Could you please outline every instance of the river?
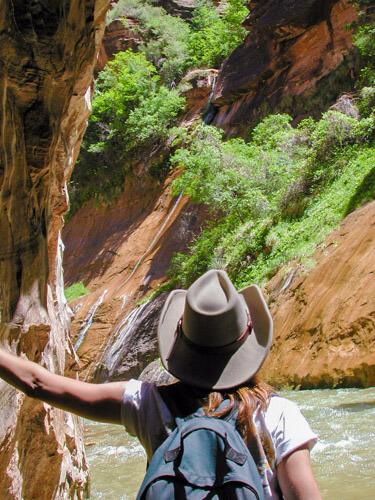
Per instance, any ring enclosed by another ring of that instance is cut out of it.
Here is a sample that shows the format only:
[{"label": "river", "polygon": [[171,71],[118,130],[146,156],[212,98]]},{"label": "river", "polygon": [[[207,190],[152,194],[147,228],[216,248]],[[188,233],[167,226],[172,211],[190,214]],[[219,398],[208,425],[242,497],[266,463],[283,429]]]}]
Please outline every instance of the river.
[{"label": "river", "polygon": [[[313,390],[309,391],[281,391],[281,395],[290,399],[297,403],[313,429],[319,436],[319,440],[312,452],[312,464],[324,500],[373,500],[375,496],[375,388],[364,389]],[[91,470],[91,499],[130,500],[134,499],[145,471],[145,454],[135,438],[128,436],[121,426],[96,423],[84,420],[87,456]]]}]

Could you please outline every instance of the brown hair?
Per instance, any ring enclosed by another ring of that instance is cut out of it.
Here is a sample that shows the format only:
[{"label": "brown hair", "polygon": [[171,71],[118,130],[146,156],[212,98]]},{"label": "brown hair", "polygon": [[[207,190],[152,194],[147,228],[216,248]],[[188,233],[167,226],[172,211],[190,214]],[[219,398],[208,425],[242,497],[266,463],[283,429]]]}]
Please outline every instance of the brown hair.
[{"label": "brown hair", "polygon": [[[238,409],[237,426],[245,442],[249,442],[250,438],[254,432],[252,415],[259,406],[263,410],[267,409],[271,396],[276,393],[271,386],[260,381],[258,377],[256,375],[244,385],[226,391],[214,392],[209,393],[203,400],[203,409],[207,416],[216,417],[222,417],[229,413],[236,404]],[[217,410],[222,401],[228,398],[230,401],[228,407],[220,411]]]},{"label": "brown hair", "polygon": [[[238,412],[237,422],[236,425],[246,443],[250,445],[250,439],[254,434],[253,421],[252,416],[255,410],[259,407],[265,410],[268,406],[271,396],[276,393],[272,387],[260,381],[257,374],[247,382],[241,386],[225,390],[208,392],[208,390],[191,386],[180,381],[169,385],[157,387],[160,393],[173,415],[186,416],[197,411],[198,407],[202,407],[206,415],[212,417],[223,417],[231,412],[236,404]],[[223,410],[218,411],[218,407],[224,399],[229,399],[229,405]]]}]

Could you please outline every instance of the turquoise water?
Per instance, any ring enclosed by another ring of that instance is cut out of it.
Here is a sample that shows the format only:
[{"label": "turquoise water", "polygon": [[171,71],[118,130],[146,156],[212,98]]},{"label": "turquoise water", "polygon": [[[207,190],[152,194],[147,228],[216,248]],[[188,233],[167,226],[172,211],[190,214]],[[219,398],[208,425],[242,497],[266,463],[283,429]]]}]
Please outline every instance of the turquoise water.
[{"label": "turquoise water", "polygon": [[[353,389],[298,391],[284,391],[279,394],[296,402],[309,422],[312,428],[319,435],[319,441],[312,451],[312,464],[324,500],[375,500],[375,388],[369,389]],[[91,470],[91,499],[134,500],[144,473],[146,464],[145,455],[137,440],[127,435],[121,426],[95,423],[85,420],[85,437],[87,456]]]}]

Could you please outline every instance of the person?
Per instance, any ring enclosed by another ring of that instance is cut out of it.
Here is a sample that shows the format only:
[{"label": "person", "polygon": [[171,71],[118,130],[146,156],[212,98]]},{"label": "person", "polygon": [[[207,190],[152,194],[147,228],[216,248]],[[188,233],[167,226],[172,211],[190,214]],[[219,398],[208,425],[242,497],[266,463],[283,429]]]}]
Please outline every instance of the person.
[{"label": "person", "polygon": [[[272,388],[260,381],[257,374],[270,349],[273,332],[272,318],[259,288],[255,284],[237,292],[225,271],[210,270],[195,281],[188,290],[176,290],[170,293],[162,309],[158,327],[158,343],[160,358],[165,368],[176,380],[172,384],[158,387],[153,383],[134,380],[96,384],[87,383],[54,374],[37,364],[0,350],[0,377],[29,396],[89,419],[107,423],[123,424],[129,433],[137,436],[146,451],[148,460],[175,426],[175,417],[189,415],[202,406],[207,416],[220,417],[236,405],[238,411],[237,424],[240,432],[256,460],[263,484],[266,499],[283,499],[320,500],[321,496],[310,464],[310,450],[318,439],[294,403],[277,395]],[[218,408],[223,399],[229,400],[225,408],[218,413]]]}]

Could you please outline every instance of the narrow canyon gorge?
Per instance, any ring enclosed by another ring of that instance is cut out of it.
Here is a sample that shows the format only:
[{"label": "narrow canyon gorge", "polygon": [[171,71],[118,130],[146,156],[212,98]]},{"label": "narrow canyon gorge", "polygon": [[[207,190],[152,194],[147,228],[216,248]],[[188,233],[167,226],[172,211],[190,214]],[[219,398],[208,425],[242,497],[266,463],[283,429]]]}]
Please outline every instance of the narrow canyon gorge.
[{"label": "narrow canyon gorge", "polygon": [[[126,26],[118,19],[104,28],[109,0],[43,1],[4,0],[0,7],[0,83],[2,103],[0,157],[1,173],[0,258],[1,288],[0,307],[2,348],[39,363],[55,372],[88,381],[100,382],[138,377],[166,382],[167,378],[158,361],[155,329],[167,291],[150,300],[144,300],[167,280],[173,254],[186,251],[211,215],[204,205],[194,205],[183,192],[174,197],[171,185],[177,174],[173,169],[158,175],[150,175],[150,158],[134,158],[118,199],[99,206],[89,200],[63,225],[69,202],[67,187],[83,138],[91,108],[94,77],[118,51],[139,45],[131,20]],[[229,136],[246,136],[249,126],[272,112],[288,112],[296,125],[308,115],[317,118],[344,93],[351,91],[359,70],[348,25],[357,20],[357,12],[349,0],[248,1],[249,14],[244,23],[248,33],[245,41],[232,52],[219,69],[207,68],[190,71],[182,80],[187,105],[180,117],[181,126],[200,120],[209,100],[212,107],[211,124],[223,129]],[[262,369],[262,377],[276,387],[305,388],[375,387],[375,253],[375,200],[351,212],[316,249],[309,266],[295,260],[278,270],[262,288],[274,318],[275,336],[271,353]],[[0,381],[0,498],[9,499],[86,498],[89,494],[89,473],[85,454],[80,419],[28,398]],[[156,4],[189,20],[194,1],[161,0]],[[91,292],[67,304],[63,288],[81,282]]]}]

